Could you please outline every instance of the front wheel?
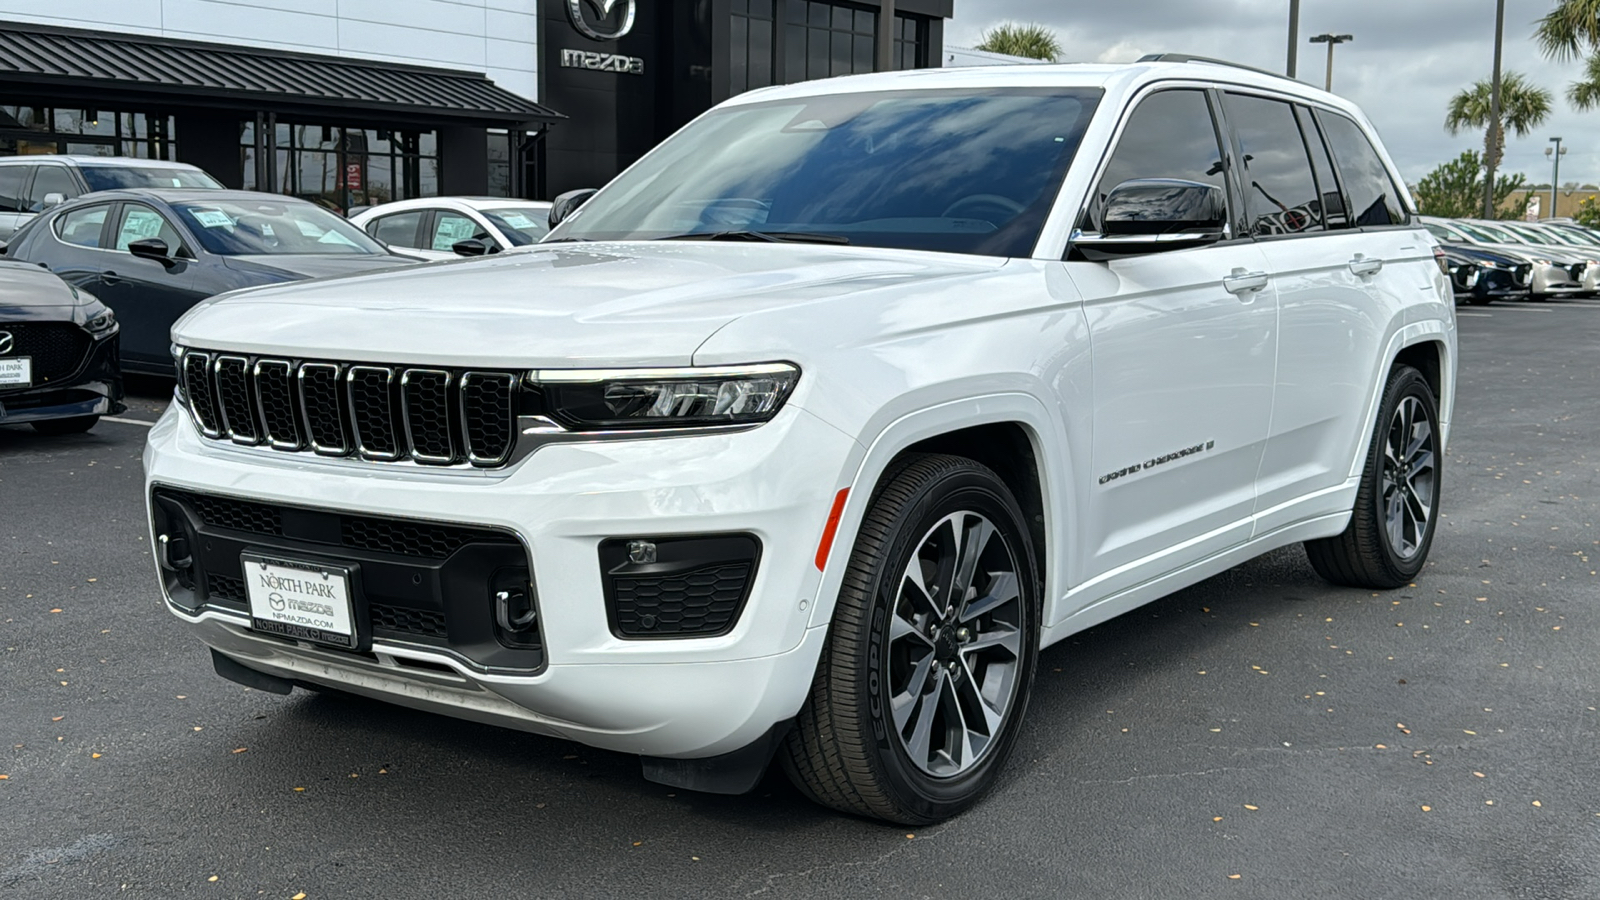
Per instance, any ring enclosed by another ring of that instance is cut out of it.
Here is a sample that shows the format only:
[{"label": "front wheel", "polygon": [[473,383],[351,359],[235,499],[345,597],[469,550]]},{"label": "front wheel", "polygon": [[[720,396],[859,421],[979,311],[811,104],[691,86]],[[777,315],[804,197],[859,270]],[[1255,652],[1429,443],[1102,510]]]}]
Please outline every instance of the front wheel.
[{"label": "front wheel", "polygon": [[994,782],[1013,746],[1031,689],[1038,646],[1039,589],[1027,522],[1008,487],[989,469],[959,456],[911,456],[886,475],[866,514],[846,572],[824,652],[809,695],[779,757],[792,780],[815,801],[841,811],[907,824],[923,824],[949,818],[975,803]]},{"label": "front wheel", "polygon": [[1305,542],[1309,562],[1322,577],[1338,585],[1389,590],[1410,583],[1423,568],[1438,524],[1442,451],[1436,400],[1425,378],[1414,368],[1402,365],[1394,367],[1387,385],[1350,522],[1345,531],[1336,537]]}]

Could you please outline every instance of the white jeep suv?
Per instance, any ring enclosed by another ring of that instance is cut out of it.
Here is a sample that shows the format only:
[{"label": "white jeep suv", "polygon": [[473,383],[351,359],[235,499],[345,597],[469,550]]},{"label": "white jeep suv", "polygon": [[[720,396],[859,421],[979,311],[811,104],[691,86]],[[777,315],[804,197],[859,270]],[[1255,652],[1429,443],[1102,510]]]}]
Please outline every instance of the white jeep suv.
[{"label": "white jeep suv", "polygon": [[219,674],[266,690],[323,687],[643,756],[645,778],[702,791],[747,791],[775,757],[809,796],[839,810],[908,823],[935,821],[971,805],[995,779],[1020,731],[1040,648],[1272,549],[1304,541],[1313,567],[1337,584],[1392,589],[1418,576],[1436,531],[1457,349],[1451,286],[1368,122],[1350,103],[1288,79],[1189,57],[1117,66],[1048,66],[877,74],[750,91],[702,115],[578,208],[569,197],[548,242],[491,257],[233,293],[200,305],[174,327],[180,398],[152,431],[145,459],[153,539],[166,606],[211,648]]}]

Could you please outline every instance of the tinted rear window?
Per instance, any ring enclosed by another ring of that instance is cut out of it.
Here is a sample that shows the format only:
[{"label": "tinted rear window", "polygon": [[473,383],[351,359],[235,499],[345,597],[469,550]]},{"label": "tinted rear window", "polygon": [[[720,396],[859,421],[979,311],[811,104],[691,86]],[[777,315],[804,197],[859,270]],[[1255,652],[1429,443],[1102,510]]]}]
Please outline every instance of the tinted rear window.
[{"label": "tinted rear window", "polygon": [[1319,116],[1340,171],[1356,226],[1404,224],[1408,216],[1396,187],[1372,144],[1357,124],[1344,116],[1324,111]]},{"label": "tinted rear window", "polygon": [[84,165],[80,167],[80,172],[88,185],[90,191],[96,191],[129,188],[222,188],[221,184],[207,174],[200,170],[161,167]]}]

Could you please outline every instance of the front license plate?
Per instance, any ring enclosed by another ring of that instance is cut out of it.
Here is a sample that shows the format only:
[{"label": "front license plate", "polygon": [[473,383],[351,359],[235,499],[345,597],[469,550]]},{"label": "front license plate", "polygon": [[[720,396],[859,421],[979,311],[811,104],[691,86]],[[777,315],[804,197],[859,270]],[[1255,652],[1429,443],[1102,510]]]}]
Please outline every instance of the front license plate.
[{"label": "front license plate", "polygon": [[261,632],[352,649],[357,643],[350,593],[350,570],[343,567],[264,557],[246,553],[241,556],[253,629]]},{"label": "front license plate", "polygon": [[0,358],[0,386],[26,386],[32,384],[31,357]]}]

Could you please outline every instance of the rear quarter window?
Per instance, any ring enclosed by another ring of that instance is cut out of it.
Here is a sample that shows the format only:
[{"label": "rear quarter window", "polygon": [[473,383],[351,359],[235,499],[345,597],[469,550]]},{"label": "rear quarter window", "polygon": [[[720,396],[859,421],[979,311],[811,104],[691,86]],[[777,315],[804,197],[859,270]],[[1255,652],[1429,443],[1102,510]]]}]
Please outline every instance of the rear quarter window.
[{"label": "rear quarter window", "polygon": [[31,167],[22,165],[0,165],[0,212],[20,212],[26,208],[23,193],[27,175]]},{"label": "rear quarter window", "polygon": [[1375,226],[1407,224],[1409,217],[1398,189],[1369,139],[1356,123],[1343,115],[1321,111],[1318,116],[1330,145],[1350,202],[1351,213],[1357,226]]}]

